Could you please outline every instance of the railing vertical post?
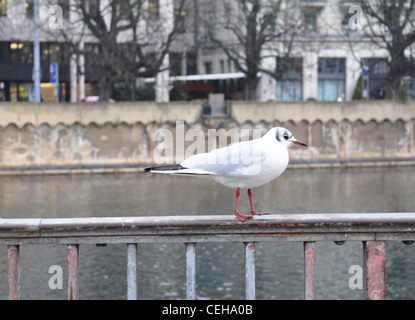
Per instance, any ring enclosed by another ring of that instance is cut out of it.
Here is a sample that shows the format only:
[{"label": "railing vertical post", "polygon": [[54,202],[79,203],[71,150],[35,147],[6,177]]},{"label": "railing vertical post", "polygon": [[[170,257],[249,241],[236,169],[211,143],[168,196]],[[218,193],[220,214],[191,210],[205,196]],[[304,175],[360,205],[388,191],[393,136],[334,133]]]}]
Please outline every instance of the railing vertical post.
[{"label": "railing vertical post", "polygon": [[246,270],[245,275],[246,295],[246,299],[249,300],[255,300],[256,295],[255,288],[255,243],[253,242],[248,242],[250,243],[245,243],[245,254]]},{"label": "railing vertical post", "polygon": [[386,300],[386,283],[385,266],[386,258],[385,247],[385,243],[380,241],[367,241],[363,242],[364,252],[364,257],[365,285],[364,289],[365,296],[364,298],[368,300]]},{"label": "railing vertical post", "polygon": [[315,279],[314,275],[315,265],[315,255],[314,242],[304,242],[304,279],[305,283],[304,284],[304,296],[305,300],[314,300]]},{"label": "railing vertical post", "polygon": [[194,243],[186,243],[186,295],[186,299],[189,300],[195,300],[196,298],[196,252],[195,248],[196,244]]},{"label": "railing vertical post", "polygon": [[78,284],[78,276],[79,254],[79,245],[68,245],[68,296],[68,300],[78,300],[79,289]]},{"label": "railing vertical post", "polygon": [[127,300],[137,300],[137,244],[127,244]]},{"label": "railing vertical post", "polygon": [[20,300],[20,246],[18,245],[7,245],[8,253],[8,288],[9,286],[8,299],[11,300]]}]

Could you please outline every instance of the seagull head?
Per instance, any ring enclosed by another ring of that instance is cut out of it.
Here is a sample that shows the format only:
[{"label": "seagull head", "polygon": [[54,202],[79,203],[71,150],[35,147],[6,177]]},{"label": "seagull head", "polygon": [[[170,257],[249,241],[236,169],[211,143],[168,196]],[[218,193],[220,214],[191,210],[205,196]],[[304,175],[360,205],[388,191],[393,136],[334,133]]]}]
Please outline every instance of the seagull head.
[{"label": "seagull head", "polygon": [[274,133],[274,139],[280,144],[288,148],[294,144],[306,147],[308,145],[301,141],[296,139],[293,135],[288,129],[281,127],[277,127],[273,129],[275,130],[269,130]]}]

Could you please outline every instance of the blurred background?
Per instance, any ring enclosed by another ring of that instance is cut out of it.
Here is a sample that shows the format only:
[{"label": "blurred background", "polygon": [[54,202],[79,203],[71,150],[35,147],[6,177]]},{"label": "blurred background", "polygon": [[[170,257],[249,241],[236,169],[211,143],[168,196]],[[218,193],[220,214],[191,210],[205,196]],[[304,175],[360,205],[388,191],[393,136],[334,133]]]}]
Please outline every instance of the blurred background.
[{"label": "blurred background", "polygon": [[[228,129],[256,129],[263,133],[275,126],[287,127],[297,138],[310,145],[307,149],[291,148],[289,169],[278,179],[253,192],[259,210],[277,214],[302,213],[414,212],[415,116],[415,0],[371,0],[365,1],[319,0],[0,0],[0,218],[61,218],[233,214],[234,191],[209,181],[167,176],[138,175],[139,168],[154,163],[153,153],[163,139],[171,138],[171,145],[163,145],[163,162],[180,163],[187,151],[202,152],[217,147],[219,139],[229,140]],[[303,244],[291,242],[259,243],[256,250],[257,299],[303,299]],[[244,255],[242,243],[211,243],[197,245],[197,299],[244,299]],[[183,244],[139,245],[138,256],[138,298],[143,299],[185,299],[185,249]],[[86,246],[80,248],[80,299],[124,299],[126,295],[126,249],[124,245]],[[361,299],[363,290],[349,288],[349,266],[363,266],[362,243],[350,241],[341,246],[326,242],[316,242],[316,299]],[[51,290],[48,286],[50,265],[60,265],[66,273],[66,246],[21,246],[21,299],[65,299],[67,290]],[[415,258],[414,247],[388,241],[386,248],[387,299],[413,299],[415,294],[413,278]],[[0,299],[7,299],[7,248],[0,248]],[[248,210],[248,199],[241,196],[241,213]],[[200,138],[202,149],[191,146]],[[159,128],[170,134],[163,137]]]},{"label": "blurred background", "polygon": [[[411,99],[415,98],[413,49],[414,37],[414,6],[411,0],[378,0],[364,1],[326,0],[319,1],[303,0],[226,0],[222,1],[188,0],[16,0],[12,1],[0,0],[0,101],[35,101],[34,78],[38,76],[44,101],[118,101],[155,100],[159,101],[200,99],[207,98],[210,93],[223,93],[226,99],[247,100],[305,101],[309,100],[328,101],[363,99]],[[34,12],[39,12],[39,20],[34,19]],[[39,62],[38,71],[34,65],[38,58]],[[33,39],[36,28],[39,36]],[[34,54],[38,45],[39,55]]]}]

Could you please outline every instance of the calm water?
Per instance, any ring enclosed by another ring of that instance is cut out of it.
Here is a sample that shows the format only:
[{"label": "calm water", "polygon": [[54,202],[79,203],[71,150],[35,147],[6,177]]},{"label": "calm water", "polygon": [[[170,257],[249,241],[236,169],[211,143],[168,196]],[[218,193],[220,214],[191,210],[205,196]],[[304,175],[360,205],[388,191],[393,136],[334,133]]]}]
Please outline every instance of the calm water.
[{"label": "calm water", "polygon": [[[175,177],[159,175],[108,174],[102,175],[0,177],[0,217],[5,218],[33,218],[171,215],[189,215],[232,214],[234,207],[234,191],[207,180],[185,177]],[[410,167],[401,168],[288,170],[276,181],[252,191],[257,210],[275,213],[372,212],[415,212],[414,186],[415,182],[415,169]],[[257,299],[303,299],[303,264],[302,243],[258,243],[256,252]],[[244,299],[244,244],[197,244],[197,294],[199,299]],[[183,299],[185,295],[185,253],[183,244],[166,244],[158,245],[139,245],[139,299]],[[126,299],[126,245],[109,245],[105,247],[82,245],[80,249],[80,299]],[[316,299],[361,299],[362,290],[351,290],[347,284],[351,276],[348,272],[350,265],[362,265],[362,246],[360,242],[349,242],[341,246],[330,243],[316,243]],[[48,286],[50,265],[60,265],[66,274],[66,246],[22,246],[21,251],[21,299],[67,299],[67,286],[65,276],[63,290],[51,290]],[[387,299],[415,299],[415,245],[406,246],[398,242],[387,242]],[[5,246],[0,246],[0,299],[7,299],[7,251]],[[249,205],[247,197],[244,193],[240,203],[242,211],[248,211]]]}]

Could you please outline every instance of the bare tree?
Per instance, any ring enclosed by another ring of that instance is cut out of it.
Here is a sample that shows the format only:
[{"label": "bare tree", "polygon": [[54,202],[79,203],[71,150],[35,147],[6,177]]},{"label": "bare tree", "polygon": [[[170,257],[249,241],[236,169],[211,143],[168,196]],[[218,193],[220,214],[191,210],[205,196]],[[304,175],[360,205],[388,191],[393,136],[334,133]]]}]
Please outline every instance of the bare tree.
[{"label": "bare tree", "polygon": [[[114,82],[120,79],[129,80],[139,77],[153,77],[159,72],[168,67],[162,64],[172,43],[178,34],[178,26],[174,20],[171,28],[166,27],[166,22],[160,15],[158,2],[141,0],[75,0],[70,10],[75,13],[79,19],[73,24],[80,25],[86,38],[97,45],[98,50],[92,50],[85,52],[89,69],[94,68],[99,75],[100,93],[100,100],[105,101],[111,98]],[[177,10],[181,11],[186,0],[180,0]],[[63,32],[74,32],[69,28],[64,28]],[[149,3],[155,4],[149,8]]]},{"label": "bare tree", "polygon": [[382,49],[386,49],[389,54],[388,61],[389,66],[388,83],[386,90],[386,98],[393,99],[397,99],[399,90],[403,77],[408,76],[414,76],[415,72],[415,65],[412,56],[412,47],[415,42],[415,0],[360,0],[359,3],[366,18],[364,27],[363,25],[364,36],[368,37],[373,44]]},{"label": "bare tree", "polygon": [[206,28],[213,43],[221,48],[238,69],[246,75],[246,100],[253,100],[257,99],[257,86],[259,82],[258,72],[266,73],[279,80],[282,74],[263,67],[263,60],[270,56],[274,57],[278,56],[284,58],[289,57],[295,37],[301,30],[302,19],[296,19],[292,8],[295,1],[276,0],[272,1],[262,0],[225,0],[216,4],[216,8],[205,20]]}]

